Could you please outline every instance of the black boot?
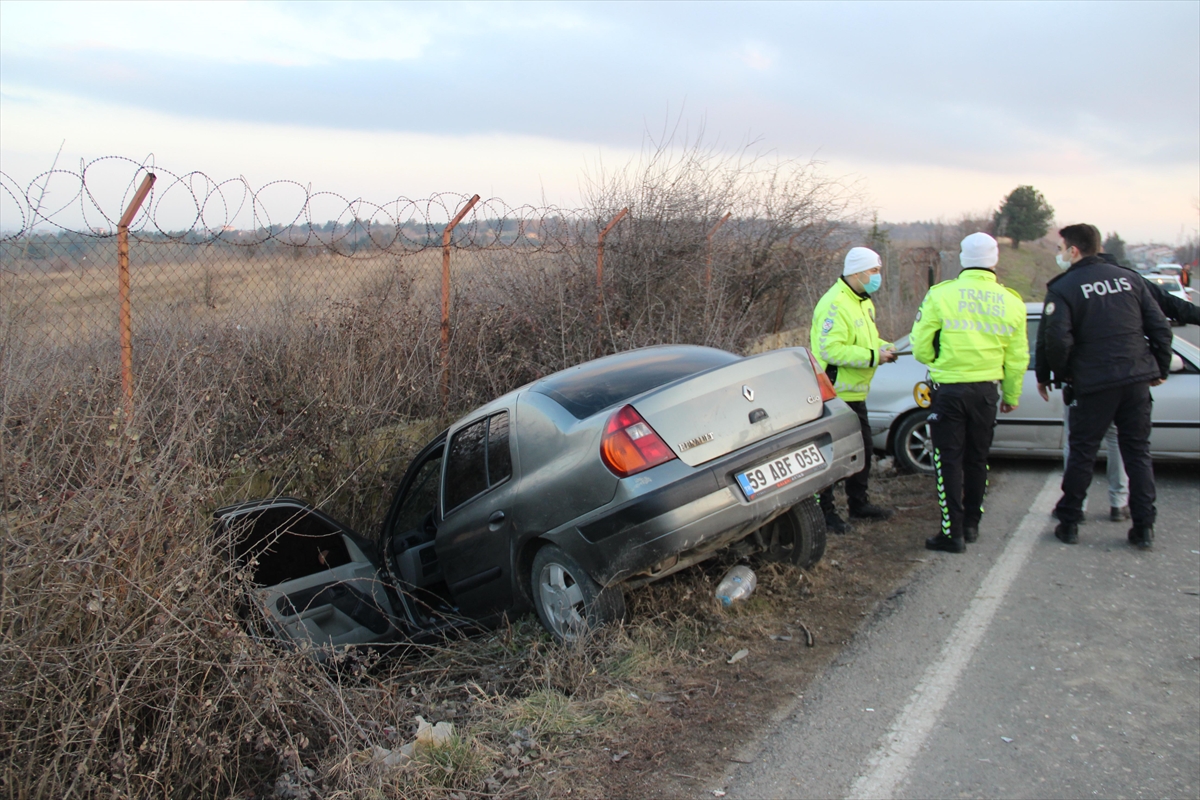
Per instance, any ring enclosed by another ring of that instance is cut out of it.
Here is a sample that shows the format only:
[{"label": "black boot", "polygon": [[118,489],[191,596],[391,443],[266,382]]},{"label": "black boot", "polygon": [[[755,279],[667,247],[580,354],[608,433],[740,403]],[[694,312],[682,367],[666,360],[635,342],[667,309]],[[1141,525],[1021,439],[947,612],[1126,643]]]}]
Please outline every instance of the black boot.
[{"label": "black boot", "polygon": [[964,535],[964,541],[967,543],[974,543],[978,540],[979,534],[979,530],[978,525],[964,525],[963,531]]},{"label": "black boot", "polygon": [[836,512],[831,511],[825,513],[824,517],[827,529],[831,534],[843,535],[853,531],[853,526],[841,518]]},{"label": "black boot", "polygon": [[1154,536],[1154,530],[1152,525],[1143,526],[1135,525],[1128,531],[1128,540],[1130,544],[1144,550],[1151,549]]},{"label": "black boot", "polygon": [[887,509],[877,506],[866,501],[849,503],[849,516],[853,519],[888,520],[892,517],[894,513],[891,509]]},{"label": "black boot", "polygon": [[954,553],[964,553],[966,549],[966,543],[963,537],[953,537],[943,534],[939,534],[926,539],[925,544],[926,549]]},{"label": "black boot", "polygon": [[1110,521],[1117,522],[1130,519],[1130,510],[1128,506],[1117,507],[1110,507]]},{"label": "black boot", "polygon": [[1056,528],[1054,533],[1056,537],[1065,544],[1078,544],[1078,525],[1074,523],[1061,522]]}]

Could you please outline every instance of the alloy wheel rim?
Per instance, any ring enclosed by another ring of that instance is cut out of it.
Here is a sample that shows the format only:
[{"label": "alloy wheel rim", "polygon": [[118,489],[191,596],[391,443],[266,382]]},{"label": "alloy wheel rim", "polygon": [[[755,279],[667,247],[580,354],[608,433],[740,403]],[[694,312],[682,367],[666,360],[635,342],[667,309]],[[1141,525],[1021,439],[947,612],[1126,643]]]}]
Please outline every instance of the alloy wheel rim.
[{"label": "alloy wheel rim", "polygon": [[555,632],[566,638],[574,635],[585,626],[585,620],[581,612],[583,604],[583,597],[577,581],[561,564],[551,563],[543,567],[539,579],[539,591],[542,607]]},{"label": "alloy wheel rim", "polygon": [[934,469],[933,457],[932,436],[930,424],[926,421],[923,425],[915,427],[909,435],[906,447],[910,457],[915,464],[931,471]]}]

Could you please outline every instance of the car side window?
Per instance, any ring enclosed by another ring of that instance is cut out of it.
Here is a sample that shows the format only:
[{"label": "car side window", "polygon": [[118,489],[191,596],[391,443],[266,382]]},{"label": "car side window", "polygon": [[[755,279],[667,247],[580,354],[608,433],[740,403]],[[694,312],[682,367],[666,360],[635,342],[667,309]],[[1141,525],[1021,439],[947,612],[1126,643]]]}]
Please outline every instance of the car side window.
[{"label": "car side window", "polygon": [[400,505],[393,531],[400,532],[420,529],[427,515],[436,508],[442,462],[442,452],[438,451],[424,462],[419,468]]},{"label": "car side window", "polygon": [[1038,331],[1039,330],[1040,318],[1027,318],[1027,337],[1030,360],[1027,368],[1030,372],[1036,369],[1036,357],[1035,353]]},{"label": "car side window", "polygon": [[511,477],[512,468],[509,438],[509,415],[506,410],[473,423],[459,430],[451,440],[446,468],[444,501],[447,514],[488,489]]},{"label": "car side window", "polygon": [[486,461],[486,419],[482,419],[461,429],[454,435],[449,448],[445,482],[445,506],[447,513],[487,488]]},{"label": "car side window", "polygon": [[1175,374],[1196,374],[1200,371],[1185,359],[1177,352],[1173,350],[1169,372]]},{"label": "car side window", "polygon": [[487,451],[487,464],[489,487],[497,485],[510,477],[512,472],[512,464],[509,443],[509,413],[505,411],[489,417],[489,425]]}]

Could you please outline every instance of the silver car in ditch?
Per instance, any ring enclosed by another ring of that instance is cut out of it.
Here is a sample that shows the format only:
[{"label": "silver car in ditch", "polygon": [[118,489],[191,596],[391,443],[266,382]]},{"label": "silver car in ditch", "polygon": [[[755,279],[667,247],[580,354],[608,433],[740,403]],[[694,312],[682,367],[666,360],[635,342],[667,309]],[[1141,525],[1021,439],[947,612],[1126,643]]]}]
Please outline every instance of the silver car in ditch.
[{"label": "silver car in ditch", "polygon": [[826,531],[813,494],[860,469],[865,459],[857,417],[835,393],[805,348],[789,348],[747,357],[700,346],[660,346],[611,355],[546,377],[477,408],[430,441],[409,465],[386,516],[368,536],[360,535],[312,506],[295,498],[272,498],[219,509],[217,523],[233,535],[235,558],[249,566],[254,608],[282,638],[334,646],[410,639],[469,621],[483,624],[532,609],[559,640],[624,615],[624,590],[665,577],[731,546],[808,567],[822,556]]}]

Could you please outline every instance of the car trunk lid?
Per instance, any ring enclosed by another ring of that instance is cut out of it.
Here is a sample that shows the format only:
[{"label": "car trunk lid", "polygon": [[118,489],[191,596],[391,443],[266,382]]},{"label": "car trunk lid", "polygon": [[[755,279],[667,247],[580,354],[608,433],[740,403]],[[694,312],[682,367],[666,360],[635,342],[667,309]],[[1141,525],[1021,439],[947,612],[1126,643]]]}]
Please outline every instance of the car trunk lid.
[{"label": "car trunk lid", "polygon": [[802,348],[786,348],[747,358],[691,377],[649,393],[633,402],[633,406],[685,464],[697,466],[821,416],[823,409],[821,391],[806,350]]}]

